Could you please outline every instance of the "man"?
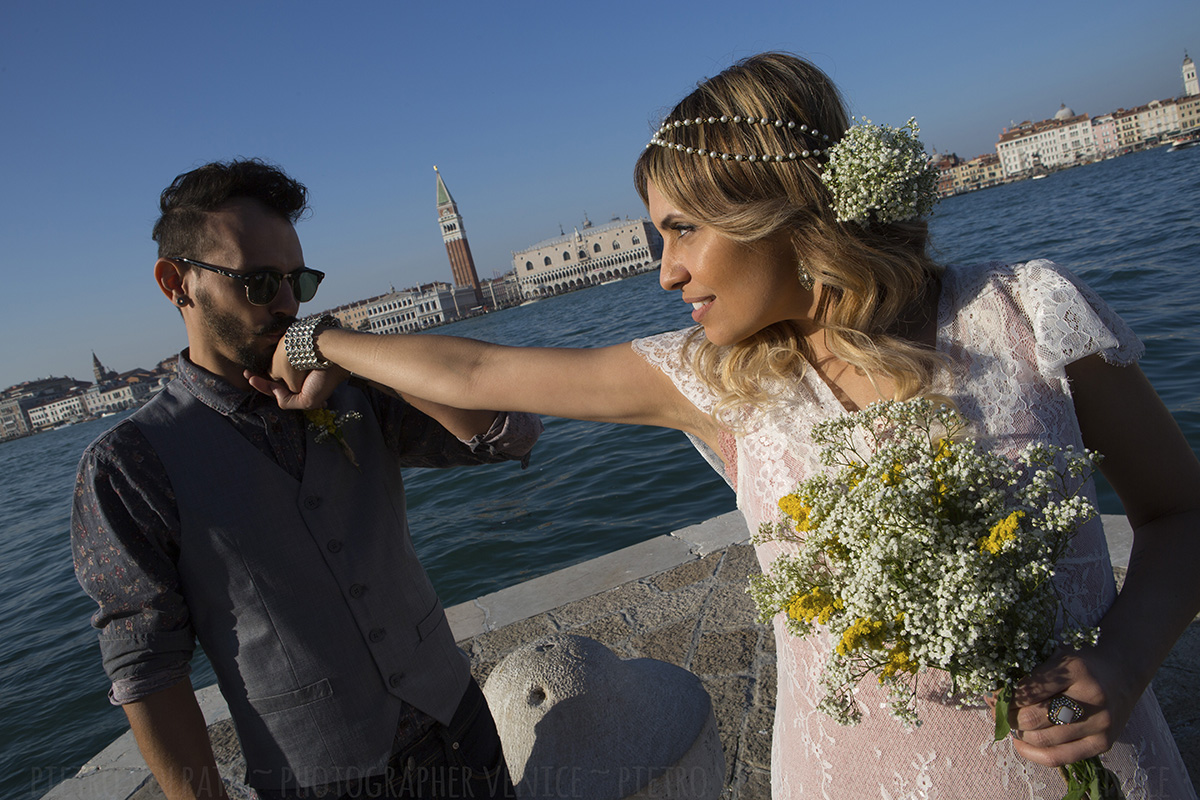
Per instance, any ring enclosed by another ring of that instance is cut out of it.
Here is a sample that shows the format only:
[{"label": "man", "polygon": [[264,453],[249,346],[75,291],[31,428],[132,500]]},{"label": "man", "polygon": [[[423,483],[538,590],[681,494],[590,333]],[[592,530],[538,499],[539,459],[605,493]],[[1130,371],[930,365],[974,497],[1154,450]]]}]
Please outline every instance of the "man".
[{"label": "man", "polygon": [[73,550],[78,581],[100,606],[94,617],[114,704],[122,705],[147,762],[169,798],[224,797],[206,730],[193,694],[188,665],[197,638],[212,662],[247,759],[247,781],[263,798],[379,794],[390,796],[505,796],[511,789],[492,718],[454,640],[436,594],[416,559],[407,528],[400,467],[465,465],[526,458],[542,427],[535,416],[454,409],[394,395],[352,380],[334,390],[325,418],[309,422],[312,412],[286,411],[249,386],[248,375],[269,371],[272,355],[303,301],[311,300],[324,274],[307,268],[294,224],[307,208],[307,189],[273,166],[250,160],[209,164],[179,176],[163,193],[153,236],[159,247],[154,272],[159,289],[181,312],[189,340],[175,380],[148,405],[89,446],[80,464],[72,520]]}]

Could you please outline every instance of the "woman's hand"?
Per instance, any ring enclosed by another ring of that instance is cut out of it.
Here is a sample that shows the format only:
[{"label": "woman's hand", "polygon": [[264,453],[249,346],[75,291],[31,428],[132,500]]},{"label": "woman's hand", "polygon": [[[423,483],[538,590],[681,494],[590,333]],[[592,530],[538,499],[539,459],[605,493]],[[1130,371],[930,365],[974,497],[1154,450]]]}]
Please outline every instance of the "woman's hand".
[{"label": "woman's hand", "polygon": [[[1014,699],[1009,711],[1009,721],[1013,731],[1014,749],[1022,757],[1048,767],[1067,765],[1108,751],[1122,732],[1144,688],[1131,685],[1127,670],[1101,646],[1080,649],[1062,648],[1014,688]],[[1067,724],[1053,724],[1048,716],[1051,701],[1060,696],[1069,698],[1082,709],[1083,715]]]}]

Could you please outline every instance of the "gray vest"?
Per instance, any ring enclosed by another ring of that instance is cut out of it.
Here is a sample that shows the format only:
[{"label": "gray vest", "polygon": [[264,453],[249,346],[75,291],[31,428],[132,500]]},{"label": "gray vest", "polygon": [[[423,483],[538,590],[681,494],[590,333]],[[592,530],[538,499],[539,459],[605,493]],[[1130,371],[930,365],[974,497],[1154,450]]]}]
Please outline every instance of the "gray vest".
[{"label": "gray vest", "polygon": [[396,457],[388,452],[374,414],[362,392],[343,385],[330,400],[330,409],[360,411],[362,419],[343,426],[361,469],[355,469],[336,442],[315,443],[309,431],[303,480],[298,482],[248,441],[221,414],[204,405],[176,380],[132,417],[163,463],[176,498],[182,533],[179,566],[183,595],[199,642],[212,663],[233,718],[247,761],[247,784],[274,791],[348,781],[381,772],[390,754],[403,700],[448,724],[470,678],[467,660],[455,644],[444,610],[412,547],[406,521],[405,496]]}]

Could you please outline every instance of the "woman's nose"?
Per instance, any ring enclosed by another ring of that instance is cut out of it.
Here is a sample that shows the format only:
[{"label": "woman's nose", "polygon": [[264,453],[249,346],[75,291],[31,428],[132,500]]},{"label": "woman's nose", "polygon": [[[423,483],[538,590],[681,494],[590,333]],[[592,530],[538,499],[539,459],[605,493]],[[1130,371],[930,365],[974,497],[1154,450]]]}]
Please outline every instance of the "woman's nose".
[{"label": "woman's nose", "polygon": [[688,276],[687,271],[679,261],[664,247],[663,255],[661,260],[659,281],[662,288],[668,291],[679,290],[686,283]]}]

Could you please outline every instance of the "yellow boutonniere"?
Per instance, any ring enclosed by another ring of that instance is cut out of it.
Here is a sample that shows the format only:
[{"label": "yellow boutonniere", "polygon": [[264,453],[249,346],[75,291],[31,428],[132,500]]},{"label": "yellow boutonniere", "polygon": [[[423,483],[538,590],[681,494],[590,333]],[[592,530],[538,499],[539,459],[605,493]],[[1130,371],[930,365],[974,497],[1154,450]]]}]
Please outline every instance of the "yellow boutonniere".
[{"label": "yellow boutonniere", "polygon": [[315,431],[314,442],[321,443],[329,439],[335,440],[341,447],[349,461],[357,468],[359,465],[352,449],[346,441],[343,430],[343,425],[348,422],[360,420],[363,416],[357,411],[343,412],[339,414],[327,408],[310,409],[303,412],[308,421],[309,428]]}]

